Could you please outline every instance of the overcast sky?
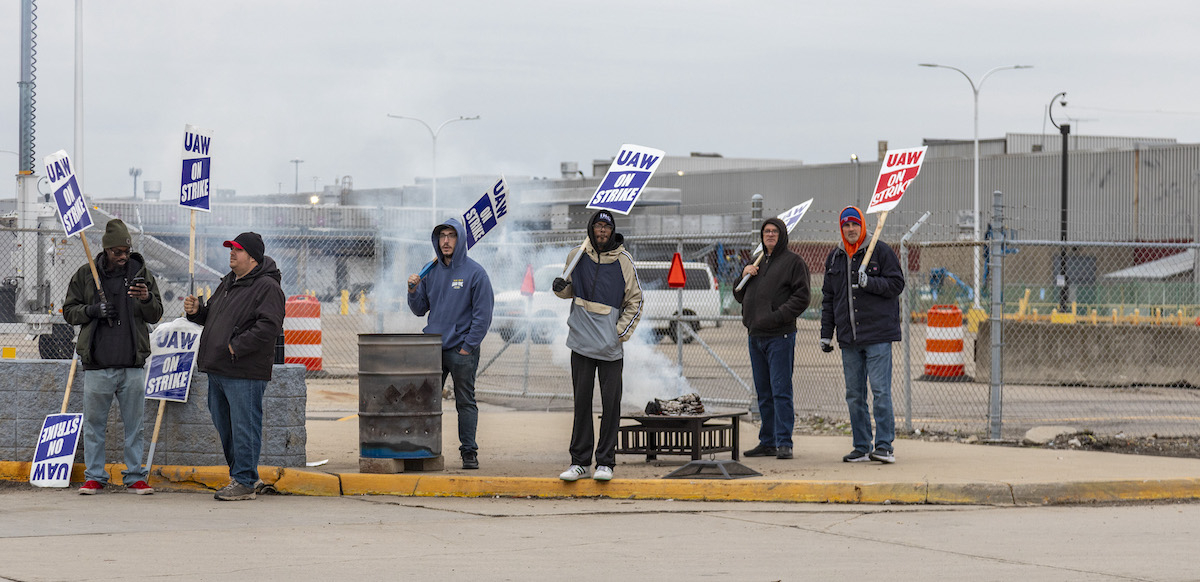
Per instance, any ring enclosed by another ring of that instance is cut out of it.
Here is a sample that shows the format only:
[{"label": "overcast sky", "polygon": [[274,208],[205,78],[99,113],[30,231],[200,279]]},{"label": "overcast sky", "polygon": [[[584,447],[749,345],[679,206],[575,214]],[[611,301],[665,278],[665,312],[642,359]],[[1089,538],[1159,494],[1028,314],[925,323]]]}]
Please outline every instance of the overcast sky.
[{"label": "overcast sky", "polygon": [[[351,175],[355,188],[394,187],[431,174],[431,137],[419,123],[386,118],[388,113],[418,117],[435,127],[451,117],[481,115],[482,120],[447,125],[438,139],[438,174],[558,176],[560,161],[575,161],[590,176],[592,159],[612,157],[623,142],[659,148],[674,156],[700,150],[736,157],[800,159],[807,163],[841,163],[852,154],[874,161],[877,140],[888,140],[892,148],[918,146],[922,138],[972,138],[972,94],[967,80],[954,71],[917,67],[924,61],[957,66],[976,79],[995,66],[1028,64],[1032,70],[1000,71],[989,78],[980,93],[980,137],[1042,132],[1045,109],[1055,92],[1068,91],[1068,107],[1060,113],[1074,118],[1074,133],[1172,138],[1200,143],[1200,43],[1196,39],[1200,2],[1052,1],[961,2],[640,1],[577,2],[520,0],[497,2],[331,0],[166,2],[159,0],[84,0],[84,189],[92,198],[129,197],[134,186],[128,168],[140,167],[143,180],[161,180],[167,198],[178,185],[183,128],[189,123],[214,131],[213,185],[250,195],[295,189],[293,159],[299,159],[300,192]],[[39,0],[37,25],[37,160],[62,148],[73,155],[74,1]],[[8,0],[0,10],[0,76],[9,80],[0,102],[0,150],[17,150],[20,0]],[[0,173],[15,174],[16,155],[0,152]],[[0,197],[13,197],[11,182]]]}]

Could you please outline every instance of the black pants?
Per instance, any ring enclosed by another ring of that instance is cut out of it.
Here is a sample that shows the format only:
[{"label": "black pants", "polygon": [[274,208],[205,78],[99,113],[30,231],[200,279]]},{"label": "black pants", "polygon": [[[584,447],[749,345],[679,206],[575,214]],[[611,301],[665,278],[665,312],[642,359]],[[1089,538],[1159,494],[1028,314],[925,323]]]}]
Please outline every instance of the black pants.
[{"label": "black pants", "polygon": [[592,459],[594,437],[592,413],[592,403],[596,376],[599,378],[602,408],[599,439],[595,447],[596,466],[615,467],[615,450],[617,445],[620,410],[623,387],[622,380],[623,360],[609,361],[598,360],[571,352],[571,368],[574,397],[574,420],[570,445],[571,464],[589,467]]}]

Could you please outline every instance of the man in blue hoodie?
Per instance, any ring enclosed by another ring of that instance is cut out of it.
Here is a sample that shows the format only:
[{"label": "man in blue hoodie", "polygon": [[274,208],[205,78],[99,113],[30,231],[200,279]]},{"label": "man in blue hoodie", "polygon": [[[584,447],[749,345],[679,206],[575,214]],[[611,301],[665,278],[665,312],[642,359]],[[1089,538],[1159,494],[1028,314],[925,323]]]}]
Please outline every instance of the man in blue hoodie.
[{"label": "man in blue hoodie", "polygon": [[413,273],[408,279],[408,304],[411,311],[419,317],[429,313],[428,323],[423,332],[442,335],[442,383],[449,374],[453,379],[461,457],[463,469],[479,469],[476,438],[478,409],[475,398],[475,382],[480,356],[480,346],[491,324],[494,298],[491,284],[485,269],[478,263],[467,257],[466,240],[462,225],[454,218],[434,228],[431,239],[438,259],[425,278]]}]

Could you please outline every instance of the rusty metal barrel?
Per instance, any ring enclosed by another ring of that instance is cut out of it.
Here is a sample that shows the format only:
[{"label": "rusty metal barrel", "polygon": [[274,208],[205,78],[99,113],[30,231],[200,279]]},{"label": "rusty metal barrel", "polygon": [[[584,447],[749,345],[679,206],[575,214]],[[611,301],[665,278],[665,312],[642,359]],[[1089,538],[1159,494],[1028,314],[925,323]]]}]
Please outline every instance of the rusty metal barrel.
[{"label": "rusty metal barrel", "polygon": [[359,424],[361,457],[383,459],[414,459],[441,457],[441,387],[442,381],[441,336],[436,334],[360,334],[358,343],[359,353]]}]

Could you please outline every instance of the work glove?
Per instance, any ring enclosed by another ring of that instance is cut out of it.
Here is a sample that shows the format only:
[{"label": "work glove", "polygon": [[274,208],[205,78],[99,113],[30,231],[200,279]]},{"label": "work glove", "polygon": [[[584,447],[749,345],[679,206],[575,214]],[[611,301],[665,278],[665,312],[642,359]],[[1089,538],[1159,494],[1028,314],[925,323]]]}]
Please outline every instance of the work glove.
[{"label": "work glove", "polygon": [[861,289],[865,288],[868,280],[868,276],[863,272],[856,272],[856,281],[853,287]]},{"label": "work glove", "polygon": [[105,302],[89,305],[85,309],[85,314],[92,319],[108,319],[115,318],[117,314],[116,306],[111,303]]},{"label": "work glove", "polygon": [[831,338],[820,338],[820,343],[822,352],[828,353],[833,351],[833,347],[831,342]]},{"label": "work glove", "polygon": [[553,280],[552,287],[553,291],[557,293],[562,291],[570,284],[566,280],[560,277],[558,277]]}]

